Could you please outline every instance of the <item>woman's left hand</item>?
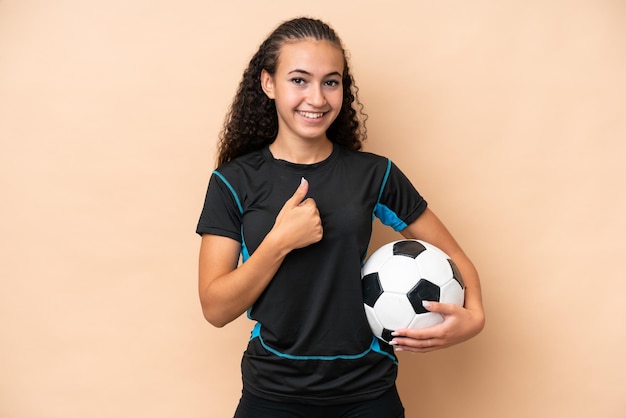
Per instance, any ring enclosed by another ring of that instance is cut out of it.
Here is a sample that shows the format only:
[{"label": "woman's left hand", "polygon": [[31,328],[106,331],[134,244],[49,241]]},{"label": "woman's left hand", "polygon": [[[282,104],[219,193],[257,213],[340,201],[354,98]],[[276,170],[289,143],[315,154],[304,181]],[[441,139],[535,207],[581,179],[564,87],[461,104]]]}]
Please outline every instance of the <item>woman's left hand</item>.
[{"label": "woman's left hand", "polygon": [[399,329],[392,333],[394,337],[391,343],[397,351],[408,351],[420,353],[425,353],[448,347],[465,341],[475,336],[482,330],[484,322],[484,317],[482,310],[478,313],[473,312],[460,306],[452,304],[433,302],[427,302],[423,306],[430,311],[439,313],[444,315],[444,321],[441,323],[432,327],[421,329]]},{"label": "woman's left hand", "polygon": [[477,335],[484,328],[485,316],[483,308],[480,282],[476,269],[444,225],[428,207],[417,219],[401,232],[405,238],[423,240],[437,247],[449,255],[459,269],[465,285],[465,293],[464,308],[458,305],[434,302],[429,302],[424,306],[428,311],[440,313],[444,316],[444,321],[432,327],[421,329],[399,329],[392,333],[394,337],[391,343],[399,351],[428,352],[448,347],[465,341]]}]

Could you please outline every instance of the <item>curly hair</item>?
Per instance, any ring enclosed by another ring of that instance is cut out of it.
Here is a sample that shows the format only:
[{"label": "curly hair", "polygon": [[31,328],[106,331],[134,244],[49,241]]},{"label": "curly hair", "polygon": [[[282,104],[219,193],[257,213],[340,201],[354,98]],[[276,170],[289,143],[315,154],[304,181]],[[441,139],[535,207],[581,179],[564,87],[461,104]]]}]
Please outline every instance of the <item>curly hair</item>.
[{"label": "curly hair", "polygon": [[278,26],[260,46],[244,72],[234,99],[226,116],[223,128],[219,136],[217,166],[244,154],[260,149],[274,141],[278,133],[278,117],[274,102],[267,97],[261,87],[260,77],[263,69],[273,76],[275,72],[281,48],[284,43],[305,39],[324,40],[331,42],[341,50],[344,58],[344,69],[342,77],[343,93],[342,109],[325,134],[331,141],[352,150],[360,150],[367,135],[365,125],[366,116],[363,111],[363,107],[358,98],[358,90],[349,68],[345,50],[340,39],[332,28],[320,20],[302,17],[287,21]]}]

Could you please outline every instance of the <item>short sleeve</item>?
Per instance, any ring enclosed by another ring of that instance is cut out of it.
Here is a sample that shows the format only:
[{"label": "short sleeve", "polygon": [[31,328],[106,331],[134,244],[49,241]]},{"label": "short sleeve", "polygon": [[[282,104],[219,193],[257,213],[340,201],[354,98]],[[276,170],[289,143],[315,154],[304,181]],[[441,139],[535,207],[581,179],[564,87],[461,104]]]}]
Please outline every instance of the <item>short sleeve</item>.
[{"label": "short sleeve", "polygon": [[398,167],[389,160],[388,165],[387,172],[382,185],[379,198],[374,212],[381,222],[397,231],[401,231],[418,218],[426,209],[427,203],[410,181]]},{"label": "short sleeve", "polygon": [[241,242],[242,211],[240,201],[235,190],[224,176],[221,175],[218,171],[214,171],[211,176],[207,190],[204,205],[198,223],[196,231],[199,235],[206,234],[210,234],[228,237]]}]

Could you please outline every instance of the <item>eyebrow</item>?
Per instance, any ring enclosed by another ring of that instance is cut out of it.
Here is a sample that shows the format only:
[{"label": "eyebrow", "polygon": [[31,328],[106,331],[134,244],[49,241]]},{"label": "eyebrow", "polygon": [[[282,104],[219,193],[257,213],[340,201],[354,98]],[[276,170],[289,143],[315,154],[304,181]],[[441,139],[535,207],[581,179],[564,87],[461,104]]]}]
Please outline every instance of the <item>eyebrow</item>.
[{"label": "eyebrow", "polygon": [[[289,75],[293,73],[299,73],[307,75],[312,76],[313,74],[305,70],[300,69],[296,69],[289,72],[288,71],[288,75]],[[335,71],[325,75],[324,77],[335,76],[342,77],[342,76],[339,72]]]}]

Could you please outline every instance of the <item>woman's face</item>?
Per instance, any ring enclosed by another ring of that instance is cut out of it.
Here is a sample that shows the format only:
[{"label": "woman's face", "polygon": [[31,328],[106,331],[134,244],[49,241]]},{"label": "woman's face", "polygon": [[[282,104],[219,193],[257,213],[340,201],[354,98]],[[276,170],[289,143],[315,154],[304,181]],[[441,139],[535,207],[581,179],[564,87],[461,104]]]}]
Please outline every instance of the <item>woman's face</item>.
[{"label": "woman's face", "polygon": [[344,57],[341,49],[329,42],[305,39],[295,42],[285,43],[281,48],[275,74],[271,75],[264,70],[261,76],[262,87],[270,99],[274,99],[277,112],[279,129],[277,139],[292,139],[310,141],[327,139],[326,131],[340,112],[343,99],[342,77],[344,69]]}]

